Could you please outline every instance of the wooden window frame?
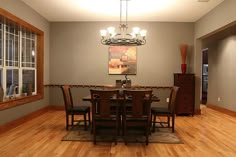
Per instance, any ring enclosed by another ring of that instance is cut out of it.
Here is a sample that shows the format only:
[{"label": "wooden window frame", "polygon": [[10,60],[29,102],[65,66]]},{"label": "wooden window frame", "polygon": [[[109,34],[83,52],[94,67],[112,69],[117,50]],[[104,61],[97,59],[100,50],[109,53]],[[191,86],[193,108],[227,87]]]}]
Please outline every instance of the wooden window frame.
[{"label": "wooden window frame", "polygon": [[42,99],[44,95],[44,84],[43,86],[44,71],[43,67],[44,63],[44,32],[30,24],[12,14],[7,11],[3,10],[5,9],[0,8],[0,16],[2,16],[18,24],[27,28],[27,29],[31,30],[37,34],[37,69],[37,90],[36,95],[19,97],[16,98],[11,100],[5,100],[2,102],[0,102],[0,110],[2,110],[16,106],[31,102]]}]

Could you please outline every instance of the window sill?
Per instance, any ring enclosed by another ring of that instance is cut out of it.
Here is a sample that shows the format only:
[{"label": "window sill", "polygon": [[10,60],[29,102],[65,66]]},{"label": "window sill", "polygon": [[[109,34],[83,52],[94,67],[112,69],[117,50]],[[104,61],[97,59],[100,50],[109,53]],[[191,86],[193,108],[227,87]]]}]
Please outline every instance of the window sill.
[{"label": "window sill", "polygon": [[2,102],[0,102],[0,111],[3,110],[14,107],[20,105],[24,104],[38,100],[42,99],[43,98],[42,94],[36,94],[38,95],[27,96],[23,96],[17,97],[13,99],[5,100]]}]

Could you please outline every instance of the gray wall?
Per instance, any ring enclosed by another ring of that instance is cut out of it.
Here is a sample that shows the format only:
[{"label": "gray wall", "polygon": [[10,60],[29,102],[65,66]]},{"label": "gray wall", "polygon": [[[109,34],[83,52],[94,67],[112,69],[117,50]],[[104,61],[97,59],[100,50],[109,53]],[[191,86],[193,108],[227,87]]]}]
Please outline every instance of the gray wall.
[{"label": "gray wall", "polygon": [[[103,22],[52,22],[50,35],[51,39],[50,44],[50,83],[55,84],[114,84],[116,79],[124,79],[124,75],[108,75],[108,46],[101,45],[99,30],[112,25],[118,27],[119,23]],[[131,78],[133,84],[146,85],[168,86],[173,85],[173,73],[181,72],[180,67],[181,62],[179,46],[182,42],[190,45],[187,62],[188,66],[188,72],[193,72],[193,55],[194,23],[180,23],[139,22],[137,23],[133,22],[129,22],[129,27],[138,26],[148,30],[147,39],[147,44],[143,46],[137,47],[137,75],[128,76]],[[51,91],[51,98],[57,98],[61,93]],[[54,100],[50,100],[53,106]]]},{"label": "gray wall", "polygon": [[[49,39],[50,26],[49,22],[42,17],[21,1],[19,0],[1,0],[0,3],[1,8],[2,8],[22,19],[27,22],[44,31],[44,80],[44,84],[48,84],[49,82],[49,43],[50,37]],[[44,91],[45,91],[44,99],[30,103],[22,105],[12,108],[0,111],[0,125],[1,125],[16,119],[29,114],[44,107],[49,105],[49,89],[46,88]]]},{"label": "gray wall", "polygon": [[[235,99],[233,102],[235,95],[235,88],[236,90],[235,83],[232,81],[235,80],[235,74],[232,73],[235,71],[235,51],[236,47],[235,40],[235,36],[228,36],[222,40],[212,43],[212,45],[208,45],[209,47],[209,83],[208,104],[212,104],[225,108],[236,111]],[[201,82],[200,84],[201,72],[201,59],[202,51],[201,53],[202,48],[207,48],[202,46],[200,37],[210,34],[210,33],[219,29],[235,21],[236,19],[236,9],[235,11],[236,1],[234,0],[226,0],[205,16],[195,23],[195,56],[194,65],[195,65],[194,69],[195,73],[199,79],[197,83],[198,89],[197,93],[200,93],[200,88]],[[221,100],[219,103],[217,100],[220,96]]]},{"label": "gray wall", "polygon": [[235,7],[236,5],[236,1],[234,0],[224,0],[223,2],[206,15],[200,19],[195,23],[195,38],[199,38],[216,30],[236,20],[236,11]]},{"label": "gray wall", "polygon": [[[118,75],[108,75],[108,46],[105,46],[100,43],[100,38],[99,29],[106,28],[111,25],[118,26],[118,23],[92,22],[79,22],[55,23],[55,22],[51,24],[51,40],[50,63],[50,82],[55,84],[59,83],[72,84],[114,84],[115,79],[124,78],[124,76]],[[188,70],[189,72],[193,71],[193,53],[192,49],[193,45],[193,23],[171,23],[140,22],[136,23],[129,23],[130,27],[137,25],[148,30],[147,44],[137,48],[137,75],[129,76],[135,84],[148,85],[173,85],[173,72],[180,72],[180,66],[181,62],[179,48],[179,44],[186,43],[191,46],[188,57]]]},{"label": "gray wall", "polygon": [[[208,53],[209,57],[209,76],[208,95],[208,99],[207,103],[209,104],[213,104],[221,107],[235,111],[236,111],[235,99],[236,87],[235,81],[236,79],[236,55],[235,51],[236,45],[236,36],[234,35],[235,36],[230,36],[220,41],[212,43],[213,44],[208,45],[209,51]],[[218,98],[220,98],[220,101],[218,101]]]}]

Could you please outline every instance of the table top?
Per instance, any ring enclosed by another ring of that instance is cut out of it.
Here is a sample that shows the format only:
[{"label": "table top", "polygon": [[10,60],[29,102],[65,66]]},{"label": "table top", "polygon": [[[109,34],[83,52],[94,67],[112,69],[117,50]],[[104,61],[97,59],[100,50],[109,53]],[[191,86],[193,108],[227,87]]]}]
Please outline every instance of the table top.
[{"label": "table top", "polygon": [[[152,102],[159,102],[160,100],[157,96],[153,95],[152,98]],[[84,99],[81,100],[86,101],[91,101],[91,95],[88,95],[82,98]]]}]

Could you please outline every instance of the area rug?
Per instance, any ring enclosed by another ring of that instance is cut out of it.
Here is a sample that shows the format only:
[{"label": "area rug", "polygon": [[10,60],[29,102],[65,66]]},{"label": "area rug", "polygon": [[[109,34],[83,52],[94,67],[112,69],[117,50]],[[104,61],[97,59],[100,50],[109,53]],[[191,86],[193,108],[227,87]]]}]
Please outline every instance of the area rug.
[{"label": "area rug", "polygon": [[[174,133],[171,132],[171,129],[167,128],[158,128],[153,134],[153,131],[149,137],[149,143],[158,143],[177,144],[183,144],[183,143],[179,137]],[[86,142],[93,141],[93,135],[90,130],[85,131],[83,127],[72,127],[68,132],[63,138],[62,141],[82,141]],[[128,134],[127,142],[144,143],[145,143],[146,138],[141,130],[137,129],[132,129],[134,130],[129,130],[127,134]],[[97,142],[110,142],[114,141],[113,130],[108,128],[107,129],[103,129],[99,130],[99,131],[96,138]],[[117,141],[120,142],[124,142],[124,137],[119,135]]]}]

